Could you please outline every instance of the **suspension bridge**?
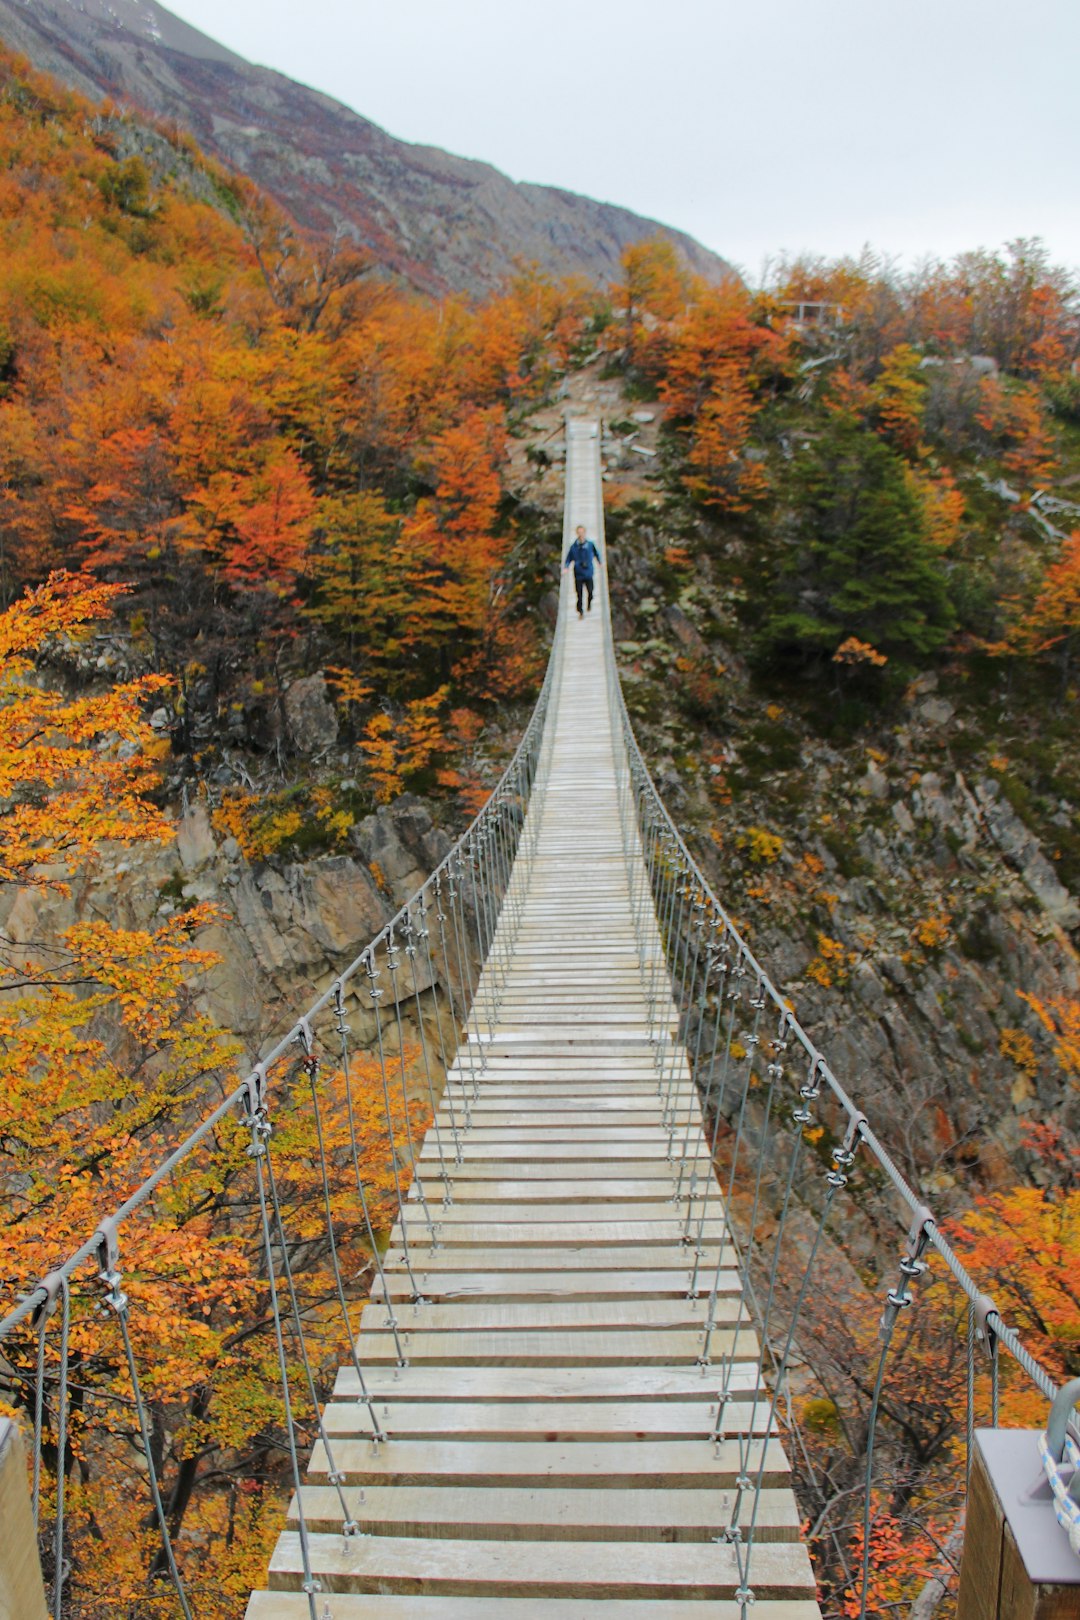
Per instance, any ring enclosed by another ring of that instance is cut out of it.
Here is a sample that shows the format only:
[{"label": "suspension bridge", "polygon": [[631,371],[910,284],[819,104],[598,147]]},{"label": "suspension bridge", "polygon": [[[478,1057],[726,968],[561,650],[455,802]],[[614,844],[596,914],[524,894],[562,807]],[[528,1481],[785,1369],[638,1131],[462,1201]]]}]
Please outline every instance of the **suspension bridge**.
[{"label": "suspension bridge", "polygon": [[[423,1594],[392,1603],[385,1595],[329,1609],[333,1617],[423,1615],[446,1620],[490,1615],[653,1617],[702,1615],[743,1585],[734,1545],[713,1538],[731,1519],[740,1477],[764,1473],[754,1570],[755,1596],[794,1620],[816,1614],[813,1579],[779,1438],[766,1441],[758,1340],[737,1309],[738,1284],[687,1061],[674,1036],[678,1020],[651,902],[635,880],[642,850],[621,809],[615,753],[620,744],[606,671],[607,619],[600,606],[578,620],[566,592],[541,771],[527,811],[518,858],[479,987],[483,1080],[477,1083],[475,1050],[456,1054],[373,1300],[365,1309],[357,1349],[387,1441],[372,1439],[371,1420],[347,1368],[324,1418],[347,1512],[367,1533],[342,1535],[342,1503],[325,1482],[331,1458],[320,1445],[270,1569],[271,1585],[302,1587],[308,1569],[332,1591]],[[603,533],[597,424],[570,425],[565,526]],[[270,1592],[253,1598],[249,1620],[294,1620],[308,1608]],[[710,1361],[732,1364],[727,1407]],[[669,1043],[663,1085],[657,1085],[656,1039]],[[744,1486],[737,1516],[749,1520],[753,1501]]]},{"label": "suspension bridge", "polygon": [[[39,1577],[17,1620],[68,1613],[63,1469],[47,1521],[40,1486],[45,1439],[64,1457],[73,1281],[91,1267],[125,1354],[150,1504],[162,1539],[157,1569],[185,1620],[198,1620],[138,1358],[132,1346],[124,1257],[137,1264],[139,1224],[172,1172],[239,1111],[249,1135],[262,1279],[274,1328],[292,1499],[263,1587],[251,1595],[246,1620],[691,1620],[754,1611],[764,1620],[817,1620],[817,1590],[792,1484],[789,1406],[801,1311],[860,1155],[874,1164],[874,1197],[893,1206],[908,1237],[885,1295],[860,1511],[870,1527],[876,1425],[894,1331],[931,1257],[955,1283],[968,1325],[968,1459],[980,1417],[997,1429],[999,1358],[1004,1352],[1055,1408],[1042,1458],[1064,1569],[1080,1536],[1080,1508],[1068,1490],[1069,1459],[1077,1460],[1069,1389],[1062,1395],[973,1281],[707,885],[655,791],[626,716],[616,670],[604,579],[591,612],[575,615],[567,581],[543,692],[516,757],[476,822],[416,896],[153,1175],[0,1323],[0,1343],[30,1335],[33,1508],[53,1572],[48,1596]],[[312,1234],[290,1232],[275,1166],[274,1110],[298,1062],[309,1083],[319,1148],[309,1200],[315,1218],[323,1209],[345,1360],[328,1400],[319,1400],[303,1274]],[[396,1217],[388,1239],[374,1228],[350,1083],[360,1048],[376,1063],[393,1168]],[[599,423],[568,420],[564,543],[580,523],[604,545]],[[375,1278],[367,1301],[354,1300],[334,1230],[328,1166],[332,1156],[353,1180]],[[326,1147],[318,1077],[330,1069],[344,1082],[348,1136]],[[408,1100],[427,1098],[432,1120],[421,1142],[410,1126]],[[847,1572],[865,1610],[870,1536],[863,1534],[862,1567]],[[986,1411],[977,1411],[977,1357],[990,1369]]]}]

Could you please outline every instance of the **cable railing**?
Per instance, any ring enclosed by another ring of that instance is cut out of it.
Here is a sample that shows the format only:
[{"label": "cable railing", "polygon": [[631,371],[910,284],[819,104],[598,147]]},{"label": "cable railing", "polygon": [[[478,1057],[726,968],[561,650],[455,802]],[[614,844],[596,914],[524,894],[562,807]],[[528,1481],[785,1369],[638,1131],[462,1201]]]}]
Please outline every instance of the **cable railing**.
[{"label": "cable railing", "polygon": [[[260,1334],[275,1372],[277,1409],[260,1435],[264,1450],[287,1456],[287,1477],[296,1496],[311,1620],[318,1620],[301,1496],[301,1452],[316,1439],[324,1446],[348,1534],[357,1532],[320,1410],[327,1370],[346,1356],[351,1361],[372,1442],[386,1440],[387,1394],[376,1405],[356,1349],[359,1313],[369,1290],[386,1302],[394,1360],[407,1365],[407,1333],[399,1327],[383,1254],[391,1227],[398,1226],[411,1299],[422,1298],[410,1247],[410,1211],[435,1243],[439,1208],[449,1203],[524,898],[544,800],[562,632],[558,626],[542,689],[515,755],[481,811],[431,876],[256,1064],[115,1207],[105,1207],[88,1238],[25,1291],[0,1322],[0,1396],[23,1417],[31,1437],[32,1503],[54,1620],[89,1600],[87,1547],[103,1536],[102,1511],[86,1508],[96,1478],[108,1478],[114,1496],[141,1473],[158,1540],[149,1573],[173,1593],[163,1610],[147,1595],[147,1612],[192,1615],[198,1587],[180,1569],[174,1543],[193,1485],[185,1454],[169,1441],[196,1415],[205,1423],[210,1369],[195,1368],[171,1390],[161,1379],[174,1314],[189,1333],[216,1326],[228,1357],[243,1357]],[[164,1234],[195,1233],[185,1251],[191,1272],[164,1279]],[[193,1279],[214,1272],[206,1306],[194,1304]],[[249,1319],[229,1342],[229,1323],[246,1297]],[[422,1162],[419,1147],[426,1131],[435,1152]],[[79,1506],[72,1509],[72,1474],[79,1479]]]},{"label": "cable railing", "polygon": [[[782,1427],[801,1457],[803,1484],[815,1471],[795,1420],[792,1384],[806,1390],[807,1304],[820,1284],[823,1255],[837,1248],[836,1231],[870,1206],[880,1236],[898,1228],[907,1234],[893,1280],[884,1279],[867,1411],[862,1480],[842,1495],[860,1500],[855,1569],[838,1533],[819,1523],[863,1619],[867,1612],[880,1424],[888,1401],[890,1362],[901,1317],[916,1303],[917,1285],[937,1256],[958,1304],[966,1474],[970,1470],[980,1397],[991,1427],[999,1426],[1002,1353],[1040,1396],[1053,1403],[1058,1384],[963,1265],[933,1211],[902,1173],[870,1114],[846,1089],[715,893],[653,783],[628,713],[615,659],[610,600],[604,590],[606,676],[615,723],[620,816],[646,995],[653,1013],[657,1077],[670,1122],[670,1156],[677,1169],[677,1197],[687,1199],[686,1244],[700,1256],[706,1219],[719,1208],[742,1281],[735,1331],[752,1324],[758,1331],[768,1387],[763,1442]],[[724,1535],[736,1544],[742,1578],[742,1611],[747,1618],[765,1451],[756,1472],[744,1466]],[[698,1091],[714,1172],[703,1187],[685,1170],[692,1131],[678,1132],[674,1113],[683,1055]],[[1042,1452],[1061,1523],[1073,1539],[1080,1537],[1080,1469],[1071,1497],[1060,1469],[1077,1453],[1076,1431],[1061,1418]],[[734,1353],[723,1358],[714,1439],[718,1439],[733,1391]],[[720,1280],[718,1265],[709,1300],[702,1365],[709,1364]],[[752,1497],[749,1524],[740,1528],[745,1496]],[[677,1019],[664,1018],[673,997]],[[1077,1379],[1068,1412],[1080,1393]]]}]

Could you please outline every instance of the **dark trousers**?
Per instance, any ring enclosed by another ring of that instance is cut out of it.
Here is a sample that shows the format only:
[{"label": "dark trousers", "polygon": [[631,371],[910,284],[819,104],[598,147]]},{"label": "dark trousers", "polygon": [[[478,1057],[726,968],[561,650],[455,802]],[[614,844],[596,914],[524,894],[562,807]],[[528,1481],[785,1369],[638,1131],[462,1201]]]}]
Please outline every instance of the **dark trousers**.
[{"label": "dark trousers", "polygon": [[592,576],[582,576],[575,573],[575,583],[577,603],[577,610],[579,614],[583,612],[583,593],[587,593],[587,599],[588,609],[591,610],[594,592],[594,580]]}]

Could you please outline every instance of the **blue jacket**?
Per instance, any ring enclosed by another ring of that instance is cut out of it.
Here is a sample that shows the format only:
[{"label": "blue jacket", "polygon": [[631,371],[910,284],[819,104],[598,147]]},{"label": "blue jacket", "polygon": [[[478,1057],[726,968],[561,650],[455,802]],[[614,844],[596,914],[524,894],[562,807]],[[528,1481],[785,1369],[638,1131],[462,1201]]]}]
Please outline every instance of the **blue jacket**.
[{"label": "blue jacket", "polygon": [[600,555],[593,541],[587,539],[580,541],[575,539],[568,551],[565,561],[566,567],[573,563],[575,579],[592,579],[594,571],[594,560],[600,562]]}]

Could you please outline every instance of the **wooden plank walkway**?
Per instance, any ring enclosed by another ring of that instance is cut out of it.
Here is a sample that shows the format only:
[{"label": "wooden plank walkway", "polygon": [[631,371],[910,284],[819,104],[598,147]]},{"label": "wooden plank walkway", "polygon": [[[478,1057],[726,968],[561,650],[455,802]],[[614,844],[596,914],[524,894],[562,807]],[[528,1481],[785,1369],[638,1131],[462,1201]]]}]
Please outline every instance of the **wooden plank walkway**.
[{"label": "wooden plank walkway", "polygon": [[[437,1223],[434,1246],[414,1190],[385,1257],[388,1298],[376,1290],[363,1313],[357,1348],[389,1439],[375,1444],[354,1369],[342,1370],[324,1422],[347,1506],[363,1533],[347,1537],[324,1446],[315,1445],[302,1498],[323,1620],[735,1620],[736,1549],[725,1539],[742,1464],[764,1472],[751,1574],[756,1620],[819,1620],[781,1437],[764,1441],[757,1337],[739,1318],[739,1285],[717,1195],[708,1204],[699,1265],[683,1237],[701,1201],[685,1173],[680,1199],[657,1073],[616,800],[613,727],[603,669],[605,622],[599,590],[593,612],[580,622],[568,601],[548,779],[533,867],[500,999],[490,958],[479,997],[498,1010],[490,1030],[483,1018],[447,1080],[459,1121],[477,1061],[486,1063],[447,1207],[432,1132],[418,1164]],[[247,1620],[307,1620],[295,1502],[271,1563],[269,1591],[252,1594]],[[568,435],[568,524],[602,534],[596,429],[581,423]],[[710,1164],[684,1056],[676,1051],[672,1096],[679,1149],[688,1135],[700,1190]],[[733,1352],[737,1364],[720,1440],[713,1443],[720,1368],[700,1366],[708,1294],[720,1267],[713,1363]],[[399,1368],[388,1320],[393,1308],[409,1363]],[[406,1236],[422,1301],[415,1304],[403,1262]],[[753,1504],[746,1492],[739,1522],[747,1524]],[[443,1099],[444,1142],[453,1138]]]}]

